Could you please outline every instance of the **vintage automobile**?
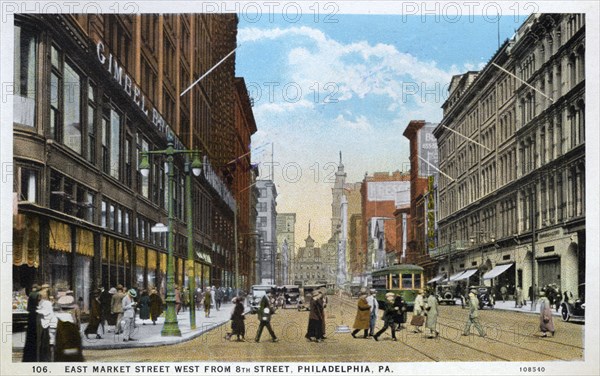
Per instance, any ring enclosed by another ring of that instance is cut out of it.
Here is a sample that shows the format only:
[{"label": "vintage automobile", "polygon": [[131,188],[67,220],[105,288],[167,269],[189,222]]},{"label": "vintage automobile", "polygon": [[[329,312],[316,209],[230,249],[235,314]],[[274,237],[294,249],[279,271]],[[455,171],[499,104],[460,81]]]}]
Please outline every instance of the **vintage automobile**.
[{"label": "vintage automobile", "polygon": [[445,285],[438,285],[436,289],[436,295],[438,299],[438,302],[442,303],[451,304],[453,305],[456,304],[456,298],[454,293],[455,289],[454,285],[447,284]]},{"label": "vintage automobile", "polygon": [[566,322],[566,321],[575,320],[581,321],[585,320],[585,303],[580,299],[574,299],[572,293],[568,292],[564,292],[563,300],[560,305],[560,311],[562,320]]},{"label": "vintage automobile", "polygon": [[477,295],[479,302],[479,309],[483,309],[485,307],[489,307],[493,310],[495,303],[494,298],[492,292],[492,288],[489,286],[470,286],[469,291],[473,289],[477,290]]},{"label": "vintage automobile", "polygon": [[269,293],[275,292],[274,291],[275,286],[271,285],[253,285],[251,288],[251,292],[247,299],[248,299],[247,303],[250,308],[250,313],[255,314],[253,313],[257,313],[262,297]]}]

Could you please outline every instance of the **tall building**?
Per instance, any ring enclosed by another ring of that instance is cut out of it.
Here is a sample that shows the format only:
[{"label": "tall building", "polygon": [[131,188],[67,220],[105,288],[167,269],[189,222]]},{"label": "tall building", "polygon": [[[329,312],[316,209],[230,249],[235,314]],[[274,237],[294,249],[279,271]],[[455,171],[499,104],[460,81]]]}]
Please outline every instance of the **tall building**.
[{"label": "tall building", "polygon": [[255,228],[251,225],[252,207],[252,192],[251,188],[253,183],[252,174],[256,169],[251,163],[251,137],[257,130],[250,99],[244,78],[235,77],[235,104],[234,108],[235,130],[235,158],[229,161],[226,168],[227,177],[232,178],[232,192],[237,204],[237,225],[238,255],[236,260],[240,281],[240,286],[249,287],[252,260],[254,256]]},{"label": "tall building", "polygon": [[277,213],[276,234],[277,232],[277,249],[278,261],[276,267],[276,282],[278,285],[289,284],[293,281],[292,275],[294,256],[296,251],[295,236],[296,213]]},{"label": "tall building", "polygon": [[258,192],[258,199],[257,210],[258,214],[256,226],[259,239],[259,247],[257,280],[262,284],[275,284],[275,274],[277,255],[276,219],[277,219],[276,201],[277,193],[275,185],[272,180],[257,180],[256,185]]},{"label": "tall building", "polygon": [[[452,276],[467,270],[470,283],[503,284],[522,287],[526,295],[552,283],[556,283],[561,290],[582,296],[585,279],[585,21],[583,14],[534,14],[527,19],[512,39],[505,42],[480,72],[471,72],[453,78],[448,99],[443,105],[444,117],[434,133],[438,140],[440,168],[455,180],[439,177],[439,245],[430,255],[440,261],[440,271]],[[468,137],[471,141],[449,131],[445,126]]]},{"label": "tall building", "polygon": [[[140,287],[157,286],[164,294],[167,257],[166,235],[151,231],[154,226],[167,220],[168,189],[164,158],[155,155],[150,158],[150,173],[145,177],[139,172],[140,152],[166,149],[168,138],[173,138],[175,149],[199,149],[203,163],[202,176],[192,179],[194,266],[197,286],[232,285],[234,251],[234,208],[236,204],[222,167],[235,156],[234,91],[234,57],[227,60],[184,95],[179,94],[236,46],[237,17],[233,15],[167,14],[121,15],[15,14],[14,37],[14,160],[15,164],[14,187],[19,209],[14,216],[13,287],[16,292],[28,291],[34,283],[49,283],[56,292],[71,290],[84,301],[84,309],[88,309],[90,290],[100,286],[110,287],[119,284]],[[188,257],[185,206],[185,159],[177,155],[174,162],[174,189],[172,200],[174,207],[174,272],[176,284],[183,285],[189,280],[184,265]]]},{"label": "tall building", "polygon": [[365,175],[361,187],[361,218],[363,225],[361,231],[361,252],[364,256],[366,261],[361,272],[363,279],[368,277],[373,269],[381,268],[397,260],[398,254],[394,213],[400,203],[397,202],[398,192],[410,190],[410,175],[399,171],[391,173],[377,172],[371,176]]},{"label": "tall building", "polygon": [[[397,248],[402,251],[401,261],[411,264],[417,264],[424,266],[430,263],[428,248],[434,248],[436,240],[436,220],[435,210],[436,200],[434,194],[437,183],[437,170],[438,162],[437,141],[432,132],[437,125],[420,120],[411,120],[403,134],[409,140],[410,160],[410,192],[410,197],[402,199],[409,204],[399,208],[395,213],[397,229]],[[428,208],[423,207],[426,200]],[[437,273],[434,269],[430,274]]]}]

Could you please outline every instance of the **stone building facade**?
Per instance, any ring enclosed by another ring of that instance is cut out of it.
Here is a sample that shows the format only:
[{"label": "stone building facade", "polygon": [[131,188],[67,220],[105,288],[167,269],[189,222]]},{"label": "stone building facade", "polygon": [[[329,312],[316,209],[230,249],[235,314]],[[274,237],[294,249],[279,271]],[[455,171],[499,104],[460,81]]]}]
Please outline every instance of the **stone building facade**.
[{"label": "stone building facade", "polygon": [[[470,72],[453,78],[448,99],[443,105],[444,117],[434,133],[438,139],[441,169],[455,180],[439,176],[439,246],[430,254],[440,262],[440,271],[450,276],[469,269],[474,270],[469,282],[523,287],[526,296],[530,290],[534,294],[545,285],[556,284],[563,290],[582,296],[585,273],[585,21],[583,14],[534,14],[527,19],[512,39],[505,42],[480,72]],[[448,127],[471,139],[467,140],[443,127]]]}]

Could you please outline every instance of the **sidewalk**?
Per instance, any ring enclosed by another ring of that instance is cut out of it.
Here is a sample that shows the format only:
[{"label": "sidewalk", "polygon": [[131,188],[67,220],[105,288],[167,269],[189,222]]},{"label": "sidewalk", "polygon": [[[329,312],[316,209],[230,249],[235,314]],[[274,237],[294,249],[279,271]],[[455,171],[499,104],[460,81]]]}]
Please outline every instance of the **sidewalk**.
[{"label": "sidewalk", "polygon": [[[500,301],[495,301],[494,309],[501,310],[505,310],[526,313],[535,314],[540,315],[540,306],[536,301],[535,309],[533,312],[531,309],[531,301],[528,300],[526,305],[520,308],[515,307],[515,300],[508,300],[504,302]],[[560,317],[560,309],[557,313],[556,309],[552,309],[552,315]]]},{"label": "sidewalk", "polygon": [[[196,310],[196,330],[190,330],[190,311],[180,311],[177,317],[178,325],[181,332],[181,337],[165,337],[161,336],[164,320],[164,314],[159,318],[154,326],[151,320],[141,320],[136,316],[136,327],[134,331],[133,337],[136,341],[123,342],[123,334],[117,335],[113,332],[101,334],[102,338],[98,339],[91,335],[88,340],[83,333],[87,323],[81,324],[82,341],[83,349],[113,349],[147,347],[175,344],[190,340],[199,336],[230,321],[231,314],[234,305],[231,303],[221,304],[220,310],[211,309],[210,317],[206,318],[203,310]],[[26,332],[16,332],[12,334],[13,351],[22,351],[25,342]],[[102,333],[102,328],[99,326],[99,332]]]}]

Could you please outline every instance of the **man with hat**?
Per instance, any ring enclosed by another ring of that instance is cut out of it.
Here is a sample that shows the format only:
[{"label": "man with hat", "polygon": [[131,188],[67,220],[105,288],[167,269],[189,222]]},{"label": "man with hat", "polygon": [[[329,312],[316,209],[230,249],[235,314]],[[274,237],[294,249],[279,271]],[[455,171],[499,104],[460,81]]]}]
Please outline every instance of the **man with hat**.
[{"label": "man with hat", "polygon": [[357,338],[356,335],[360,330],[364,330],[363,338],[367,338],[369,328],[370,314],[371,307],[369,305],[367,301],[367,291],[364,287],[360,291],[359,298],[357,304],[357,311],[355,319],[353,326],[354,330],[351,334],[353,338]]},{"label": "man with hat", "polygon": [[399,308],[394,305],[395,295],[392,291],[385,294],[386,300],[385,304],[383,317],[384,325],[373,337],[377,342],[379,337],[379,336],[385,332],[390,326],[391,332],[392,340],[396,342],[396,323],[394,319]]},{"label": "man with hat", "polygon": [[134,299],[137,295],[136,289],[129,289],[127,294],[122,298],[123,320],[121,327],[124,334],[123,342],[134,341],[137,339],[132,338],[132,336],[135,326],[134,327],[135,313],[135,304]]},{"label": "man with hat", "polygon": [[477,289],[471,289],[469,295],[469,314],[468,319],[466,323],[464,331],[462,335],[467,337],[470,333],[470,329],[471,325],[474,325],[478,332],[481,337],[485,337],[486,335],[479,321],[479,312],[478,314],[479,306],[479,301],[477,297]]},{"label": "man with hat", "polygon": [[375,325],[376,323],[379,306],[378,302],[376,298],[376,290],[374,289],[370,289],[370,293],[366,299],[370,307],[370,311],[369,332],[369,336],[373,336],[374,334]]}]

